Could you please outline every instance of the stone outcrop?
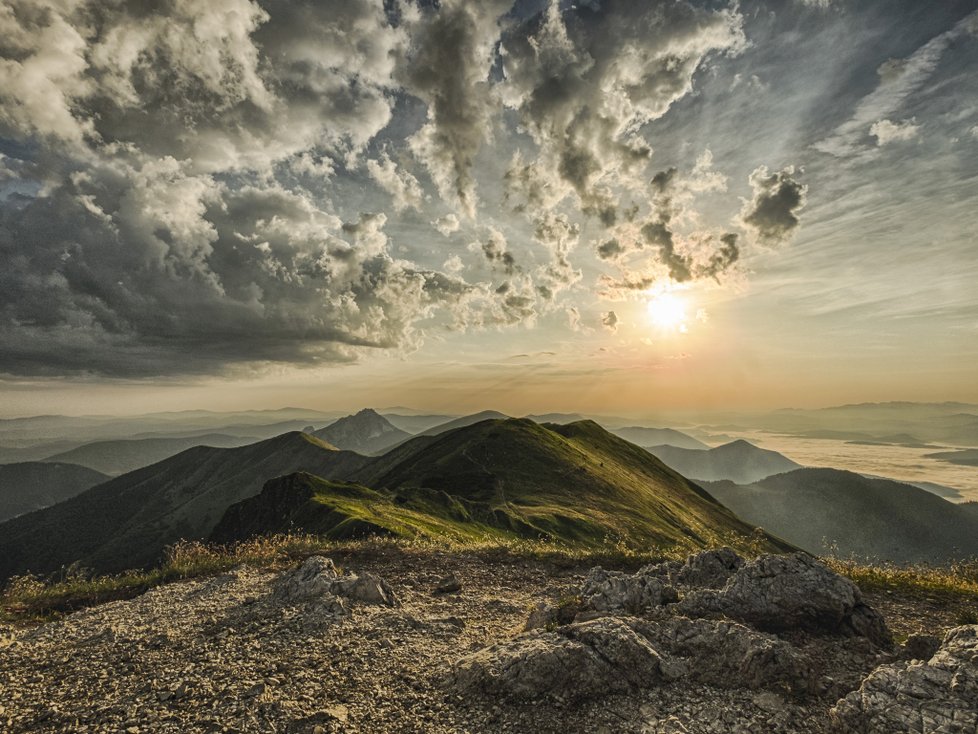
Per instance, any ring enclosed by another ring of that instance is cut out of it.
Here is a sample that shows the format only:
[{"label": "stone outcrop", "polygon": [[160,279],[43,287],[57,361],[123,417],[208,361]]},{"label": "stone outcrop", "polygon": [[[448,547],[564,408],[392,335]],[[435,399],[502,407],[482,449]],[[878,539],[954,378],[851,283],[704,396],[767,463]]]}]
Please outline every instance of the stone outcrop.
[{"label": "stone outcrop", "polygon": [[830,713],[836,731],[864,734],[880,732],[902,732],[908,734],[975,734],[978,730],[978,624],[950,629],[937,651],[928,661],[917,660],[880,666],[864,680],[860,688],[839,701]]},{"label": "stone outcrop", "polygon": [[323,603],[336,599],[387,606],[397,606],[397,599],[389,586],[382,578],[370,573],[363,573],[359,575],[341,575],[331,560],[321,556],[312,556],[293,572],[284,575],[279,581],[273,593],[276,601],[285,604],[297,604],[307,602]]},{"label": "stone outcrop", "polygon": [[744,622],[758,629],[776,631],[797,629],[867,637],[877,645],[890,646],[892,638],[881,616],[865,604],[856,585],[807,554],[798,553],[791,555],[766,555],[746,564],[730,576],[723,588],[691,591],[678,605],[681,611],[692,616],[719,614]]}]

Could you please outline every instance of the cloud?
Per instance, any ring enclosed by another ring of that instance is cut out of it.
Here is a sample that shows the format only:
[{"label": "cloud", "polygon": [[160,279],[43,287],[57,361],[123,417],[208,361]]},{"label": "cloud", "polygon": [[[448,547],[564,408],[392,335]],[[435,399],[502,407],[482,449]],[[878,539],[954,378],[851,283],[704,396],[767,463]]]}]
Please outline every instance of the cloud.
[{"label": "cloud", "polygon": [[609,311],[607,312],[603,312],[601,316],[601,322],[604,327],[610,331],[616,332],[618,327],[619,321],[617,314],[613,311]]},{"label": "cloud", "polygon": [[391,86],[394,53],[405,41],[404,31],[391,27],[381,6],[368,0],[334,0],[313,5],[271,0],[261,6],[250,0],[224,0],[212,3],[175,0],[156,13],[137,12],[124,5],[81,0],[65,3],[48,0],[11,0],[0,18],[0,37],[8,38],[0,65],[0,130],[9,137],[40,136],[84,156],[131,150],[188,161],[197,173],[242,169],[267,170],[272,163],[317,146],[330,155],[343,156],[358,152],[391,118],[391,102],[385,91]]},{"label": "cloud", "polygon": [[395,211],[400,212],[408,208],[412,208],[420,212],[423,206],[424,196],[421,186],[417,179],[407,171],[399,167],[385,152],[379,160],[368,160],[366,166],[370,175],[386,192],[390,194]]},{"label": "cloud", "polygon": [[709,11],[681,1],[656,6],[612,1],[576,7],[565,12],[553,1],[545,13],[526,22],[504,37],[501,51],[505,80],[498,91],[503,104],[516,110],[539,150],[534,161],[517,160],[508,173],[509,195],[531,207],[544,198],[555,202],[574,195],[583,211],[608,227],[616,222],[622,192],[641,192],[646,186],[640,178],[653,149],[639,133],[643,125],[662,116],[674,102],[690,92],[695,71],[710,53],[737,53],[745,46],[741,16],[734,10]]},{"label": "cloud", "polygon": [[972,137],[978,139],[978,125],[974,125],[976,126],[971,127],[969,131]]},{"label": "cloud", "polygon": [[449,236],[460,229],[460,221],[454,213],[450,213],[431,221],[432,226],[444,236]]},{"label": "cloud", "polygon": [[492,267],[497,268],[507,275],[513,275],[518,268],[513,255],[508,249],[506,238],[499,230],[490,227],[487,239],[481,242],[474,242],[469,245],[470,251],[481,252]]},{"label": "cloud", "polygon": [[899,122],[894,122],[884,119],[873,124],[870,129],[870,134],[877,138],[877,145],[881,147],[890,143],[908,141],[918,136],[920,128],[912,117],[912,119]]},{"label": "cloud", "polygon": [[[861,99],[850,118],[840,125],[827,137],[812,144],[815,149],[834,156],[843,158],[865,153],[865,138],[870,128],[896,114],[907,98],[923,86],[935,71],[945,51],[978,21],[978,10],[960,21],[951,29],[935,36],[905,59],[889,59],[877,69],[880,81],[875,90]],[[877,144],[883,144],[878,137]]]},{"label": "cloud", "polygon": [[399,67],[398,77],[407,91],[427,104],[427,123],[411,138],[411,150],[427,167],[442,197],[458,204],[467,215],[474,216],[477,201],[475,180],[472,171],[475,156],[486,136],[490,117],[495,109],[489,87],[489,75],[499,34],[498,18],[512,6],[512,0],[491,0],[474,4],[464,0],[446,0],[437,8],[409,14],[404,24],[412,40]]},{"label": "cloud", "polygon": [[751,173],[749,179],[753,192],[752,199],[744,201],[739,218],[740,224],[757,238],[762,244],[771,246],[783,244],[792,238],[800,223],[798,214],[805,204],[807,186],[795,180],[795,169],[792,165],[771,174],[766,166],[760,166]]}]

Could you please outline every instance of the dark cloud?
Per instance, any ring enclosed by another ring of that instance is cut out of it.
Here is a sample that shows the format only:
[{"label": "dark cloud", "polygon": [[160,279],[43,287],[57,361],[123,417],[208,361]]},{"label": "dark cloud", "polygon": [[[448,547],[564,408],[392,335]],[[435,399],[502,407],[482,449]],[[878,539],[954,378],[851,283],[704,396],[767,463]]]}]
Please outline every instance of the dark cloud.
[{"label": "dark cloud", "polygon": [[428,121],[412,139],[412,150],[426,165],[442,197],[458,202],[469,215],[474,215],[476,202],[475,180],[472,171],[475,156],[489,130],[489,119],[495,107],[491,97],[489,74],[495,58],[495,48],[500,32],[497,19],[512,6],[512,0],[492,0],[474,3],[463,0],[443,0],[438,7],[419,12],[413,9],[405,23],[413,40],[400,65],[398,76],[407,90],[427,103]]},{"label": "dark cloud", "polygon": [[779,245],[790,239],[798,227],[800,222],[798,214],[804,206],[807,187],[794,179],[795,171],[793,165],[772,173],[764,165],[754,170],[749,178],[753,193],[752,199],[745,202],[740,214],[740,220],[743,226],[765,245]]},{"label": "dark cloud", "polygon": [[494,267],[497,267],[508,275],[512,275],[517,271],[517,267],[514,256],[509,251],[505,237],[497,230],[491,229],[489,235],[486,240],[480,243],[474,243],[470,249],[480,249],[486,260]]},{"label": "dark cloud", "polygon": [[619,320],[617,314],[613,311],[603,312],[601,316],[601,322],[604,327],[613,332],[617,331]]}]

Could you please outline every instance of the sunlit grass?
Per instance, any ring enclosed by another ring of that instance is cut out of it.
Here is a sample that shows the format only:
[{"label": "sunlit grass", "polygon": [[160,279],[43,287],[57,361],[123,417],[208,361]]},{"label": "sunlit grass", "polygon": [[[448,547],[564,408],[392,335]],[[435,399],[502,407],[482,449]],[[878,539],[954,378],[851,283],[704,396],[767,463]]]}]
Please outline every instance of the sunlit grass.
[{"label": "sunlit grass", "polygon": [[[464,553],[488,562],[502,563],[518,559],[530,559],[559,568],[600,565],[626,569],[670,559],[683,560],[693,549],[679,545],[638,548],[620,539],[608,538],[601,547],[571,545],[549,540],[503,539],[489,535],[482,539],[435,538],[426,536],[403,538],[376,536],[353,540],[332,540],[310,534],[282,534],[255,538],[228,546],[183,541],[168,548],[160,566],[147,570],[136,570],[114,575],[92,575],[76,569],[44,579],[29,575],[12,578],[0,594],[0,621],[17,624],[31,624],[54,619],[66,613],[115,600],[131,598],[163,584],[216,575],[241,565],[270,570],[284,570],[315,554],[329,554],[340,560],[352,557],[375,558]],[[911,596],[940,596],[978,601],[978,560],[939,566],[900,566],[831,557],[823,559],[830,567],[867,590],[887,590]],[[746,556],[756,556],[764,550],[760,535],[756,547],[741,550]]]}]

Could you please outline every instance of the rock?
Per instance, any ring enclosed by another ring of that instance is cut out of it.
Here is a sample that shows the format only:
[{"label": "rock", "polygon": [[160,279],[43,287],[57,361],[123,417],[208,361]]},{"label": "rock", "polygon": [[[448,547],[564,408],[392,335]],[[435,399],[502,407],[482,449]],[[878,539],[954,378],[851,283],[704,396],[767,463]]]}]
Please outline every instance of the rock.
[{"label": "rock", "polygon": [[439,579],[433,591],[436,594],[441,594],[456,593],[462,590],[462,585],[460,581],[454,573],[451,573]]},{"label": "rock", "polygon": [[358,575],[344,577],[334,582],[332,589],[332,593],[338,596],[347,598],[352,601],[393,607],[397,606],[398,602],[390,586],[382,578],[370,573],[365,573]]},{"label": "rock", "polygon": [[913,634],[908,637],[900,651],[900,657],[906,660],[920,660],[927,661],[936,654],[941,644],[941,639],[933,635],[917,634]]},{"label": "rock", "polygon": [[531,700],[543,696],[568,701],[649,687],[676,679],[681,672],[655,650],[649,642],[620,619],[602,618],[592,621],[568,625],[552,632],[536,631],[506,642],[496,644],[462,658],[453,668],[454,687],[465,694],[474,692]]},{"label": "rock", "polygon": [[860,688],[839,701],[829,714],[836,731],[864,734],[872,732],[905,732],[909,734],[974,734],[978,729],[978,625],[968,625],[949,630],[937,652],[927,661],[903,662],[880,666],[864,680]]},{"label": "rock", "polygon": [[284,604],[293,604],[314,601],[331,608],[341,614],[345,609],[342,603],[336,603],[334,598],[339,597],[362,603],[391,606],[397,606],[396,597],[386,581],[371,573],[358,575],[340,576],[330,559],[319,556],[311,556],[297,569],[282,575],[273,594],[274,600]]},{"label": "rock", "polygon": [[696,682],[724,688],[745,688],[752,689],[771,688],[805,692],[810,688],[811,666],[805,656],[788,643],[772,635],[762,633],[733,622],[675,617],[656,622],[635,621],[635,629],[649,640],[655,648],[684,663],[688,671],[687,677]]},{"label": "rock", "polygon": [[706,589],[690,592],[679,605],[680,611],[691,616],[703,616],[716,613],[744,622],[759,629],[772,631],[802,629],[865,636],[880,646],[890,646],[892,639],[883,619],[877,612],[863,603],[859,589],[849,580],[835,573],[804,552],[790,555],[765,555],[745,565],[733,574],[722,589]]},{"label": "rock", "polygon": [[669,583],[657,574],[654,566],[648,566],[631,575],[616,571],[607,571],[601,568],[592,569],[585,580],[581,592],[581,606],[583,610],[602,612],[625,612],[631,614],[640,614],[653,608],[677,601],[679,596]]},{"label": "rock", "polygon": [[780,711],[784,708],[784,699],[778,694],[771,692],[763,692],[753,696],[753,703],[760,709],[768,713],[776,713]]},{"label": "rock", "polygon": [[344,724],[348,722],[349,714],[348,708],[344,705],[340,704],[332,705],[323,710],[325,714],[332,719],[340,723]]},{"label": "rock", "polygon": [[283,574],[279,581],[275,596],[278,601],[286,603],[293,603],[306,601],[325,595],[333,595],[333,584],[340,577],[331,559],[320,556],[311,556],[299,568],[289,573]]},{"label": "rock", "polygon": [[722,588],[726,583],[744,564],[743,559],[732,549],[727,547],[705,551],[689,556],[685,562],[674,574],[673,578],[675,583],[687,586],[715,589]]}]

